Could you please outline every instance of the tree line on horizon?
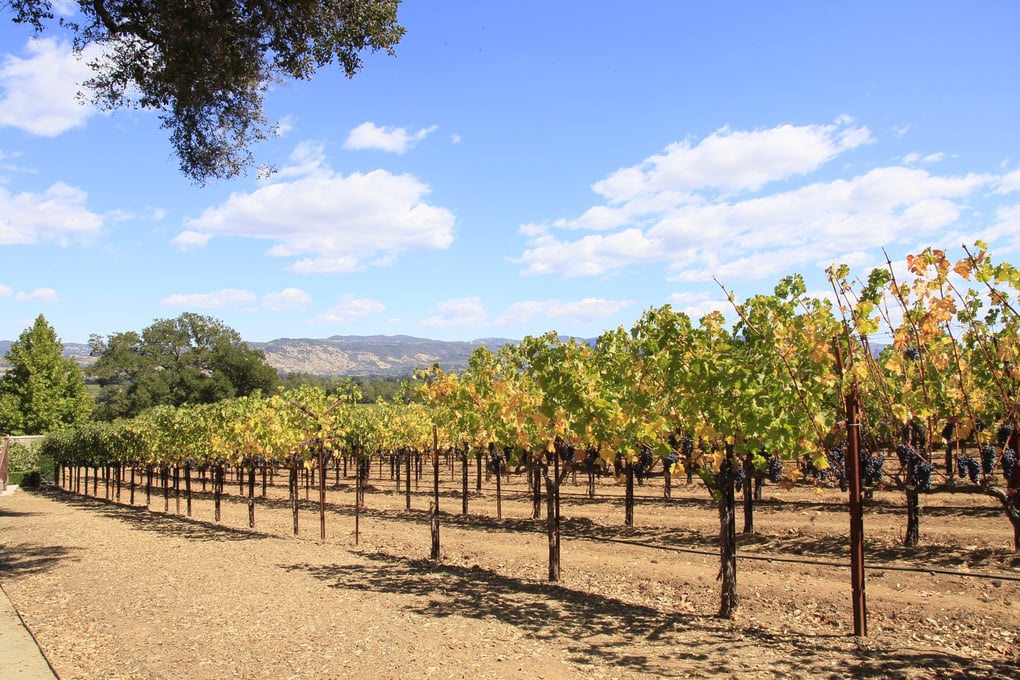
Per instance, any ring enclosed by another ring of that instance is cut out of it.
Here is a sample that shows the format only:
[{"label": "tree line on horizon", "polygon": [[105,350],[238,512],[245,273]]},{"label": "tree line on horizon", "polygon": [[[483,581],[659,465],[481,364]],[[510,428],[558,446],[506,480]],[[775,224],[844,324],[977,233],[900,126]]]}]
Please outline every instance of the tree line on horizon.
[{"label": "tree line on horizon", "polygon": [[[250,348],[234,330],[215,318],[186,312],[176,318],[158,320],[140,332],[130,331],[89,338],[90,353],[97,361],[86,369],[62,354],[63,347],[55,330],[41,314],[11,345],[5,356],[11,367],[0,379],[0,433],[16,435],[41,434],[93,420],[107,421],[135,417],[151,407],[211,403],[260,391],[264,393],[306,385],[318,387],[330,394],[348,390],[348,384],[357,385],[363,403],[373,403],[380,398],[392,400],[400,389],[402,378],[393,376],[364,376],[349,378],[295,373],[279,374],[260,350]],[[85,382],[97,384],[98,389],[91,392]]]}]

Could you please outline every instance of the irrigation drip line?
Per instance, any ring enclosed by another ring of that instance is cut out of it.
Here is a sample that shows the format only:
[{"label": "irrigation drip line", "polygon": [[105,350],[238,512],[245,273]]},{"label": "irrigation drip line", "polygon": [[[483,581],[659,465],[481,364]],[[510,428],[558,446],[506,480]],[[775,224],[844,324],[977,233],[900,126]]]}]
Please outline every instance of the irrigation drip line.
[{"label": "irrigation drip line", "polygon": [[[979,578],[1020,582],[1020,575],[1016,576],[1005,574],[992,574],[981,572],[967,572],[934,568],[911,567],[897,565],[880,564],[876,565],[864,565],[867,571],[896,571]],[[598,537],[581,534],[563,534],[564,537],[600,542],[617,543],[647,548],[716,557],[720,554],[716,551],[712,551],[689,548],[677,548],[639,541]],[[778,557],[737,552],[737,559],[759,561],[788,563],[849,569],[849,563],[789,557]]]}]

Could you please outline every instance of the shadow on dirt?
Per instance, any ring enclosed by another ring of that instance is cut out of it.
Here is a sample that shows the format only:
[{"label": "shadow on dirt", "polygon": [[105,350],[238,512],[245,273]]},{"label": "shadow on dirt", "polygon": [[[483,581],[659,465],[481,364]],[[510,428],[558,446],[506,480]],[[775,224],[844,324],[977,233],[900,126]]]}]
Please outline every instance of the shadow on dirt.
[{"label": "shadow on dirt", "polygon": [[[413,597],[417,603],[403,609],[428,618],[461,617],[483,621],[500,621],[533,640],[558,640],[570,661],[588,666],[596,658],[599,666],[656,677],[739,677],[750,670],[733,661],[740,656],[733,651],[744,646],[767,658],[772,677],[797,678],[882,678],[915,677],[919,668],[941,669],[941,678],[968,677],[1007,677],[1016,669],[1004,662],[980,661],[951,653],[867,647],[852,636],[837,634],[812,634],[777,632],[699,614],[665,611],[551,583],[543,583],[510,577],[476,566],[456,566],[376,552],[362,553],[365,565],[281,565],[286,571],[307,573],[331,587],[374,594],[396,594]],[[850,655],[855,661],[849,666],[835,667],[827,651]]]},{"label": "shadow on dirt", "polygon": [[81,496],[57,491],[50,496],[54,500],[68,505],[98,513],[103,516],[120,521],[133,528],[196,541],[237,541],[275,539],[280,537],[253,530],[234,528],[181,515],[165,514],[153,511],[143,506],[130,506],[99,498]]},{"label": "shadow on dirt", "polygon": [[0,548],[0,579],[45,572],[65,560],[77,561],[75,554],[77,550],[63,546],[47,545],[35,543],[1,543]]}]

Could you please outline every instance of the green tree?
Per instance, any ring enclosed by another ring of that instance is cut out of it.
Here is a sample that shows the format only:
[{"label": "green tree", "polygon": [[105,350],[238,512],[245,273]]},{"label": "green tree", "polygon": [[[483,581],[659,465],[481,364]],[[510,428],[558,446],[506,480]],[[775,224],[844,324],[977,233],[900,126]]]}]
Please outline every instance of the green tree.
[{"label": "green tree", "polygon": [[268,391],[278,384],[277,372],[267,362],[263,352],[249,348],[235,331],[216,319],[192,313],[186,313],[174,319],[157,320],[139,334],[135,332],[116,333],[104,339],[95,335],[90,338],[91,354],[98,359],[89,372],[100,384],[96,417],[103,419],[134,416],[155,405],[179,406],[185,404],[211,403],[237,396],[245,396],[257,390]]},{"label": "green tree", "polygon": [[0,380],[0,431],[13,434],[41,434],[88,420],[94,403],[86,390],[83,371],[70,359],[62,356],[63,345],[44,317],[40,314],[32,326],[24,331],[12,345],[5,357],[12,367]]},{"label": "green tree", "polygon": [[[81,50],[93,44],[104,47],[103,56],[90,63],[95,75],[84,84],[90,101],[108,111],[128,106],[159,111],[184,174],[201,184],[212,178],[231,178],[252,164],[251,145],[266,137],[271,127],[263,112],[264,94],[271,83],[287,78],[310,79],[319,68],[336,61],[347,77],[353,77],[362,67],[362,52],[384,50],[391,54],[405,31],[397,22],[398,0],[222,0],[214,2],[182,2],[178,0],[78,0],[79,14],[56,23],[73,33],[75,48]],[[54,24],[52,0],[10,0],[15,22],[30,24],[40,33]]]}]

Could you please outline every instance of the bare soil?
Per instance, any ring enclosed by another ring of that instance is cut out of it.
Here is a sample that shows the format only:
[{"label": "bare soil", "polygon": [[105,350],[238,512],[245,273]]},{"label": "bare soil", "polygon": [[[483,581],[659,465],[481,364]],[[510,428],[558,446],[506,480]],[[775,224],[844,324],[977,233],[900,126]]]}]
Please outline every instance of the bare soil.
[{"label": "bare soil", "polygon": [[460,471],[443,470],[440,506],[441,560],[430,560],[430,477],[412,485],[411,510],[388,470],[374,466],[364,508],[355,517],[353,479],[328,477],[326,539],[321,541],[317,489],[302,490],[297,537],[283,477],[277,476],[265,499],[257,498],[254,530],[237,484],[228,481],[221,520],[215,523],[212,499],[197,482],[189,518],[185,499],[154,492],[147,507],[144,489],[138,486],[132,507],[126,482],[117,495],[101,481],[93,498],[52,488],[0,498],[0,581],[62,679],[279,678],[1020,678],[1020,554],[1013,551],[1012,530],[996,501],[972,487],[923,495],[920,548],[904,549],[905,502],[902,491],[879,490],[865,508],[868,635],[853,636],[846,495],[837,489],[767,485],[754,513],[755,534],[739,537],[738,587],[741,599],[736,619],[718,619],[718,512],[701,483],[674,485],[672,499],[664,499],[661,476],[639,487],[634,527],[624,527],[623,485],[600,478],[594,501],[585,497],[584,479],[564,486],[561,581],[548,582],[548,546],[544,520],[534,520],[523,476],[512,476],[503,489],[499,520],[493,479],[477,493],[472,469],[468,515],[461,514]]}]

